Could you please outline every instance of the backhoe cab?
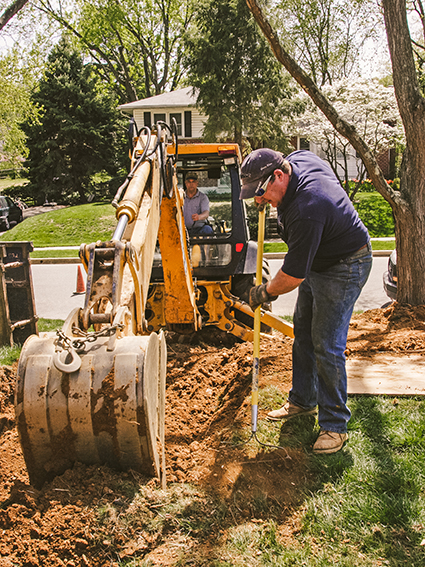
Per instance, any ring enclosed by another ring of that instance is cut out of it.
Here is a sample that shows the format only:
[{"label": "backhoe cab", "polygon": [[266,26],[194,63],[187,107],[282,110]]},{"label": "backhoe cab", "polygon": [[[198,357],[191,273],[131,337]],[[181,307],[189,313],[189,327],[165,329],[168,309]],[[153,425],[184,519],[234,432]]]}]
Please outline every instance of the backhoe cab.
[{"label": "backhoe cab", "polygon": [[[179,144],[176,166],[178,185],[183,197],[186,174],[196,172],[198,180],[198,190],[207,195],[210,203],[210,215],[208,220],[213,232],[211,236],[189,236],[192,272],[196,287],[196,303],[202,318],[202,326],[213,325],[244,340],[252,340],[253,314],[247,305],[249,290],[255,283],[257,248],[256,242],[250,240],[249,230],[246,220],[245,202],[239,198],[240,192],[240,181],[239,170],[242,159],[239,146],[233,143],[221,144]],[[164,294],[162,290],[163,274],[160,252],[157,248],[153,266],[146,315],[149,330],[156,331],[165,326],[165,313]],[[268,321],[267,326],[277,327],[283,332],[290,332],[289,328],[276,317]],[[263,282],[270,280],[270,272],[266,259],[263,263]],[[173,153],[174,147],[170,146],[169,152]]]}]

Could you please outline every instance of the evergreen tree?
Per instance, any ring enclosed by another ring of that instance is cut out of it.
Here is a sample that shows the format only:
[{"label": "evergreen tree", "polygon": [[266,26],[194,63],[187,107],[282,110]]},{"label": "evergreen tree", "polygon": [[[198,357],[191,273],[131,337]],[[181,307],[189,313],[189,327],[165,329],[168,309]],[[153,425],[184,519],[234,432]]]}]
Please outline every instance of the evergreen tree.
[{"label": "evergreen tree", "polygon": [[54,200],[60,202],[86,202],[92,175],[103,171],[114,174],[118,166],[116,162],[117,130],[117,113],[110,100],[101,93],[89,66],[85,66],[81,56],[71,45],[65,37],[53,48],[49,56],[45,73],[30,98],[39,111],[37,119],[27,120],[22,126],[27,138],[29,153],[27,163],[33,194],[37,202],[45,200]]},{"label": "evergreen tree", "polygon": [[289,77],[276,62],[265,39],[260,32],[246,5],[245,0],[203,0],[197,5],[193,26],[186,40],[187,49],[186,60],[189,70],[188,75],[190,83],[197,89],[199,105],[208,118],[204,132],[206,139],[214,139],[223,133],[240,144],[242,140],[242,134],[246,134],[253,148],[264,144],[277,149],[286,150],[286,139],[283,133],[282,126],[286,116],[293,111],[290,101],[294,88],[290,86]]}]

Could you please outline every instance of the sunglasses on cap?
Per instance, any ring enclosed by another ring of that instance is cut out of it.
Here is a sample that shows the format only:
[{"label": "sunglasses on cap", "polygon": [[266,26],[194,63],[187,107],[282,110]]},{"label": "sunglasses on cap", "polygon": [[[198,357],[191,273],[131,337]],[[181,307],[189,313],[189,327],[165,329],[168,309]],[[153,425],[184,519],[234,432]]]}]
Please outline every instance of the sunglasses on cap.
[{"label": "sunglasses on cap", "polygon": [[268,184],[273,176],[273,174],[271,174],[262,184],[260,181],[260,183],[256,190],[255,191],[255,196],[256,196],[260,197],[264,195],[267,189]]}]

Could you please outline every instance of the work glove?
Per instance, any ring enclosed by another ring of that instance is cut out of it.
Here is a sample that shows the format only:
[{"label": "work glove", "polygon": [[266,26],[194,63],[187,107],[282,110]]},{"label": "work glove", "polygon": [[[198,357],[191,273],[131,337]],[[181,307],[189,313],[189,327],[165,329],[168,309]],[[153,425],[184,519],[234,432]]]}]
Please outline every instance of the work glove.
[{"label": "work glove", "polygon": [[266,285],[268,284],[263,284],[256,286],[252,287],[249,293],[249,305],[254,312],[256,308],[264,303],[267,303],[276,300],[278,296],[271,295],[267,292]]}]

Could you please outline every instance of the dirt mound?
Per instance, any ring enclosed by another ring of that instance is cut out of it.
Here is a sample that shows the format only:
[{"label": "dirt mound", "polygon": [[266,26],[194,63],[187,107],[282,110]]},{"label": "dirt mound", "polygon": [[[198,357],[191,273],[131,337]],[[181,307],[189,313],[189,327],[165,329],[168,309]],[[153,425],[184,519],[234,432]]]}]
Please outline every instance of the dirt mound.
[{"label": "dirt mound", "polygon": [[377,352],[405,352],[418,353],[425,349],[425,306],[412,307],[408,305],[400,305],[394,302],[389,308],[383,309],[370,310],[360,315],[354,315],[351,322],[346,353],[348,356],[352,354],[364,356],[370,356]]},{"label": "dirt mound", "polygon": [[[258,509],[254,510],[251,502],[260,496],[273,502],[275,517],[288,524],[296,524],[294,511],[301,500],[301,495],[308,472],[305,465],[306,455],[303,449],[274,450],[266,451],[246,444],[234,449],[230,444],[236,430],[250,432],[250,398],[252,359],[252,344],[237,344],[219,335],[207,337],[199,335],[183,339],[169,335],[168,352],[166,425],[166,448],[167,476],[169,483],[190,483],[231,503],[235,523],[259,515]],[[111,534],[99,520],[100,510],[113,510],[116,515],[130,505],[139,486],[155,485],[156,481],[144,478],[134,472],[118,473],[102,466],[88,467],[78,464],[37,491],[29,483],[14,422],[13,395],[16,367],[0,367],[0,567],[19,565],[31,567],[82,566],[105,566],[118,565],[110,551]],[[384,310],[375,310],[353,316],[347,348],[347,356],[373,356],[377,351],[408,352],[425,352],[425,306],[414,308],[395,304]],[[283,393],[289,391],[291,376],[291,340],[278,334],[261,340],[261,357],[260,388],[277,385]],[[153,533],[142,533],[135,527],[128,526],[127,530],[114,532],[114,545],[120,548],[119,559],[142,557],[149,551],[161,548]],[[260,407],[259,418],[265,417]]]}]

